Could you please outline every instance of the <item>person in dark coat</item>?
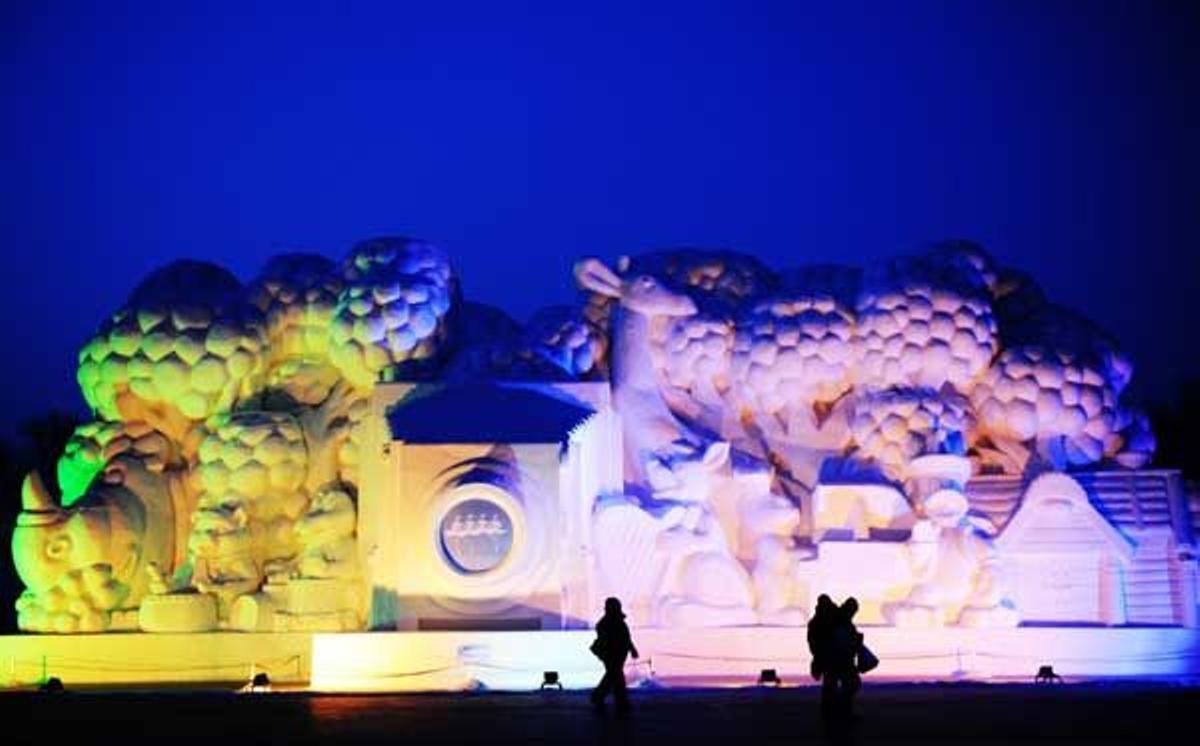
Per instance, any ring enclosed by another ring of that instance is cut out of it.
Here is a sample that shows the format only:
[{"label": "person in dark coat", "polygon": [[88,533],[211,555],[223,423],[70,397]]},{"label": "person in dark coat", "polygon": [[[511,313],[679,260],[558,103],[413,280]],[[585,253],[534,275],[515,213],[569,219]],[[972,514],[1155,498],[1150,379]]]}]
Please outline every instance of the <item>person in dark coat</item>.
[{"label": "person in dark coat", "polygon": [[812,659],[810,667],[810,672],[814,679],[820,680],[824,672],[824,658],[828,651],[829,642],[832,629],[838,615],[838,608],[827,594],[821,594],[818,598],[815,611],[807,626],[807,640]]},{"label": "person in dark coat", "polygon": [[632,642],[619,599],[611,597],[606,599],[604,616],[596,624],[597,637],[590,650],[604,663],[605,674],[591,695],[592,704],[602,708],[606,698],[611,692],[618,710],[626,711],[630,708],[623,668],[627,654],[636,659],[640,656]]},{"label": "person in dark coat", "polygon": [[851,596],[836,611],[829,632],[827,653],[823,664],[822,709],[828,715],[850,717],[852,713],[853,699],[861,687],[861,678],[858,671],[858,656],[863,644],[863,636],[852,622],[858,610],[858,601]]}]

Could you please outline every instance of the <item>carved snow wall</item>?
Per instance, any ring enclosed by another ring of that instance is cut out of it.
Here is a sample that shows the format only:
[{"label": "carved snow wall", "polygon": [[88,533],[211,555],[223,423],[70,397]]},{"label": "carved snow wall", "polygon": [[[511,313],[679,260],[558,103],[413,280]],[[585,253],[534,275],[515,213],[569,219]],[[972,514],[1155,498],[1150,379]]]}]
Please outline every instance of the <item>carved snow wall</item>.
[{"label": "carved snow wall", "polygon": [[604,383],[451,385],[398,383],[377,385],[369,403],[373,414],[366,423],[359,535],[372,596],[369,625],[374,629],[558,629],[588,627],[591,613],[588,560],[591,505],[596,495],[620,490],[620,436]]}]

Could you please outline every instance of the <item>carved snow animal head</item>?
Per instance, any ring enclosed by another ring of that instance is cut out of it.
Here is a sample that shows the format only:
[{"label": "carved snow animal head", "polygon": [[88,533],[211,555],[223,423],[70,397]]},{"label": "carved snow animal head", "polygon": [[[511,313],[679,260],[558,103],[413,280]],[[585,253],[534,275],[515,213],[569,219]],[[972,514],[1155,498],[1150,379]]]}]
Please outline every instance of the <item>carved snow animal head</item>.
[{"label": "carved snow animal head", "polygon": [[580,287],[619,300],[622,307],[644,316],[689,316],[697,313],[698,309],[694,301],[686,294],[669,289],[659,280],[648,274],[636,274],[622,277],[629,271],[630,263],[629,257],[623,257],[619,260],[616,273],[598,259],[586,258],[576,264],[574,272]]},{"label": "carved snow animal head", "polygon": [[[27,476],[22,487],[22,512],[18,515],[12,539],[12,553],[17,573],[29,592],[39,597],[52,592],[75,596],[82,594],[96,608],[111,608],[131,595],[137,596],[144,590],[146,562],[156,562],[161,566],[170,566],[173,544],[168,477],[160,471],[149,470],[144,459],[122,455],[111,461],[106,471],[77,502],[65,508],[55,500],[36,471]],[[79,580],[92,578],[105,587],[80,587]]]},{"label": "carved snow animal head", "polygon": [[60,508],[52,498],[38,474],[34,472],[27,476],[22,487],[22,506],[13,535],[13,555],[18,575],[29,590],[40,594],[53,588],[71,571],[97,565],[108,565],[116,574],[127,575],[140,553],[145,526],[145,515],[135,501],[126,499],[90,500],[86,497],[68,509]]}]

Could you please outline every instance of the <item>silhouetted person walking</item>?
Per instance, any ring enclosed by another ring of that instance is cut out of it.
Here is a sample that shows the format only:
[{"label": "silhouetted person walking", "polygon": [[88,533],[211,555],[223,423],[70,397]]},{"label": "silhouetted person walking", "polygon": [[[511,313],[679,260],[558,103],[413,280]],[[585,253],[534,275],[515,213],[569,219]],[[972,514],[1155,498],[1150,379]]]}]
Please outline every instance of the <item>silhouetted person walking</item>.
[{"label": "silhouetted person walking", "polygon": [[605,603],[605,613],[596,626],[597,637],[590,649],[604,664],[605,674],[591,695],[592,704],[598,708],[603,707],[606,697],[612,693],[618,711],[627,712],[630,708],[623,669],[626,656],[631,654],[634,659],[638,659],[638,653],[632,642],[619,599],[610,596]]},{"label": "silhouetted person walking", "polygon": [[858,610],[858,601],[851,597],[833,612],[833,622],[829,628],[827,653],[823,660],[822,710],[824,714],[839,717],[851,717],[853,707],[853,699],[862,686],[858,668],[858,658],[863,642],[863,637],[852,621]]},{"label": "silhouetted person walking", "polygon": [[825,670],[825,658],[828,654],[828,650],[833,626],[836,622],[839,612],[838,608],[827,594],[821,594],[818,598],[815,611],[807,626],[807,640],[812,659],[810,671],[814,679],[821,680]]}]

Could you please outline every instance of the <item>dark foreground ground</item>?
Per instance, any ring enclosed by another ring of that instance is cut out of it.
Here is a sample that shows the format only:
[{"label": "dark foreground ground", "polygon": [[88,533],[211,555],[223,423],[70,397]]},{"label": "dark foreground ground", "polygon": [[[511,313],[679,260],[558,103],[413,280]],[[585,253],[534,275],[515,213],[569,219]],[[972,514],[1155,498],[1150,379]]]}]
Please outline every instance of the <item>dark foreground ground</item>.
[{"label": "dark foreground ground", "polygon": [[637,691],[634,715],[626,719],[593,714],[583,693],[511,694],[497,693],[345,696],[284,693],[241,695],[223,691],[136,693],[0,693],[0,743],[90,743],[157,744],[207,743],[211,746],[244,746],[257,743],[388,744],[447,743],[640,743],[679,746],[706,744],[842,743],[875,744],[942,742],[1016,744],[1034,741],[1089,743],[1194,743],[1200,720],[1200,688],[1153,684],[1069,684],[1049,687],[965,684],[937,685],[878,685],[866,688],[859,702],[860,721],[848,731],[828,732],[819,721],[816,688]]}]

